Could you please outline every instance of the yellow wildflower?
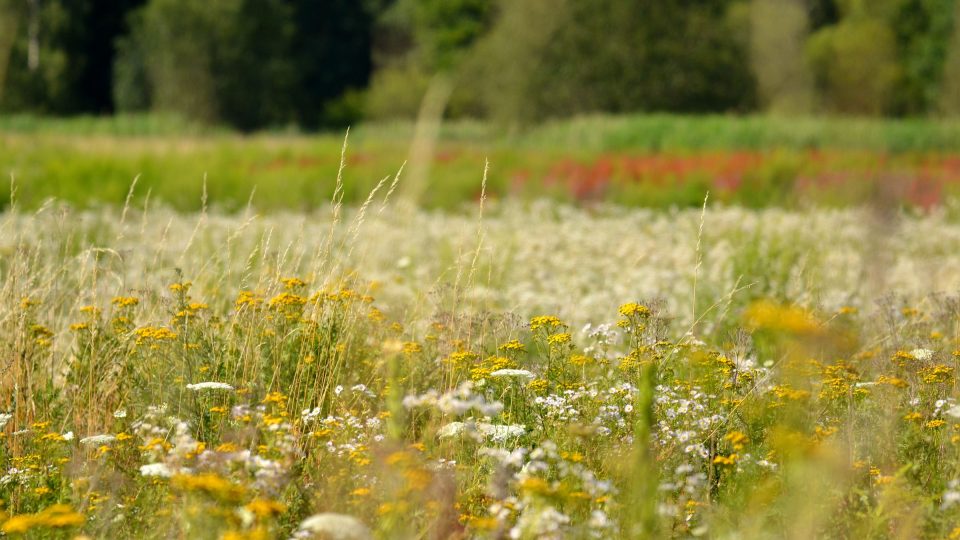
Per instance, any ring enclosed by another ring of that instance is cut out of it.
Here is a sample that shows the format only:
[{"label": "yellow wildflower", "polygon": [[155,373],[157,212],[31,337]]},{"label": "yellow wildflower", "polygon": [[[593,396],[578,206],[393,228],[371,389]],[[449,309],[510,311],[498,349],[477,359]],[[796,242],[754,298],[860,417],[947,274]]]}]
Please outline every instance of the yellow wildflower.
[{"label": "yellow wildflower", "polygon": [[293,290],[301,288],[306,286],[306,283],[302,280],[296,277],[280,279],[286,289]]},{"label": "yellow wildflower", "polygon": [[718,455],[713,459],[713,463],[718,465],[722,465],[729,466],[734,465],[739,458],[738,454],[734,453],[728,456]]},{"label": "yellow wildflower", "polygon": [[246,491],[244,487],[240,485],[234,484],[228,480],[215,474],[207,473],[196,475],[186,475],[182,474],[174,476],[171,480],[171,486],[186,491],[191,491],[200,492],[219,500],[226,502],[234,502],[242,499]]},{"label": "yellow wildflower", "polygon": [[526,351],[525,347],[519,340],[515,339],[498,346],[498,350],[510,352],[515,352],[520,353]]},{"label": "yellow wildflower", "polygon": [[245,508],[258,517],[265,518],[272,517],[281,514],[286,511],[286,505],[279,502],[267,499],[258,498],[245,505]]},{"label": "yellow wildflower", "polygon": [[139,303],[139,299],[133,297],[129,297],[119,296],[115,297],[111,300],[111,304],[119,308],[125,308],[135,306]]},{"label": "yellow wildflower", "polygon": [[559,318],[555,316],[534,316],[530,322],[530,327],[531,331],[536,331],[540,329],[551,329],[557,327],[563,326],[563,325]]},{"label": "yellow wildflower", "polygon": [[647,318],[651,315],[651,311],[647,306],[634,302],[621,305],[618,310],[619,314],[622,316],[630,318]]}]

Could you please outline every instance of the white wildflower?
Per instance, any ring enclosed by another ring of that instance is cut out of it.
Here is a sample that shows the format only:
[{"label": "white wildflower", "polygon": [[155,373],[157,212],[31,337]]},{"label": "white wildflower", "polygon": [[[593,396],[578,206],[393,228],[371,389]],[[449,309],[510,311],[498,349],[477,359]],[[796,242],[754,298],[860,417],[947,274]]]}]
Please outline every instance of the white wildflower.
[{"label": "white wildflower", "polygon": [[941,509],[946,509],[960,502],[960,491],[950,490],[944,492],[942,498]]},{"label": "white wildflower", "polygon": [[150,464],[142,465],[140,468],[140,472],[142,476],[151,477],[172,477],[172,472],[166,464],[162,463],[152,463]]},{"label": "white wildflower", "polygon": [[330,540],[366,540],[374,538],[368,527],[355,517],[343,514],[329,513],[315,514],[301,522],[298,530],[319,535]]},{"label": "white wildflower", "polygon": [[451,422],[441,427],[437,432],[437,436],[443,438],[455,437],[466,431],[467,425],[462,422]]},{"label": "white wildflower", "polygon": [[478,430],[485,438],[495,442],[501,442],[519,437],[526,433],[526,426],[518,425],[503,425],[484,423],[480,423],[476,425]]},{"label": "white wildflower", "polygon": [[107,444],[116,440],[116,438],[114,435],[106,434],[99,434],[85,437],[80,439],[79,443],[83,445],[100,446]]},{"label": "white wildflower", "polygon": [[210,390],[222,390],[233,391],[234,387],[226,383],[218,382],[203,382],[185,385],[187,389],[195,391]]},{"label": "white wildflower", "polygon": [[493,372],[488,375],[492,378],[509,377],[520,377],[527,378],[531,379],[535,377],[533,373],[527,370],[519,369],[500,369]]},{"label": "white wildflower", "polygon": [[446,438],[458,436],[466,432],[471,433],[476,433],[480,439],[486,439],[495,442],[503,442],[507,440],[519,437],[526,433],[526,427],[521,425],[501,425],[482,422],[475,423],[471,422],[466,423],[462,422],[452,422],[439,429],[437,435],[442,438]]}]

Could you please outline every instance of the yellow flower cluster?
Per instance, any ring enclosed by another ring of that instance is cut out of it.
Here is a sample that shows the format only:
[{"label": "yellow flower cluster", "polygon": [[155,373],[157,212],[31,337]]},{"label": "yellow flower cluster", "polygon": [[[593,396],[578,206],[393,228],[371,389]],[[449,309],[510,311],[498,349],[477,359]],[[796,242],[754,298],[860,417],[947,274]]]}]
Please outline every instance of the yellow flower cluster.
[{"label": "yellow flower cluster", "polygon": [[450,354],[444,361],[456,367],[464,367],[468,366],[477,360],[478,356],[474,353],[467,351],[457,351]]},{"label": "yellow flower cluster", "polygon": [[246,290],[241,290],[238,294],[237,298],[235,301],[235,308],[238,310],[245,307],[249,309],[254,309],[260,306],[263,302],[262,296],[252,291]]},{"label": "yellow flower cluster", "polygon": [[119,308],[125,308],[135,306],[139,304],[139,299],[132,297],[119,296],[115,297],[111,300],[111,304]]},{"label": "yellow flower cluster", "polygon": [[562,326],[563,324],[557,316],[544,316],[536,316],[531,319],[529,325],[531,331],[536,331],[541,329],[550,330]]},{"label": "yellow flower cluster", "polygon": [[0,531],[7,534],[23,534],[40,527],[59,528],[76,527],[84,524],[86,519],[83,515],[73,510],[69,505],[61,504],[55,504],[44,509],[38,513],[17,515],[9,518],[0,527]]},{"label": "yellow flower cluster", "polygon": [[202,493],[222,502],[237,502],[243,499],[246,489],[241,485],[235,484],[226,479],[215,474],[206,473],[195,475],[178,474],[171,478],[171,487],[185,491]]},{"label": "yellow flower cluster", "polygon": [[277,516],[285,512],[287,507],[283,504],[279,502],[267,499],[258,498],[245,505],[245,508],[255,515],[262,518]]},{"label": "yellow flower cluster", "polygon": [[730,443],[731,446],[736,450],[741,450],[748,441],[747,437],[744,433],[737,431],[733,431],[728,433],[724,436],[724,440]]},{"label": "yellow flower cluster", "polygon": [[778,304],[768,300],[763,300],[752,303],[745,311],[744,320],[748,328],[774,331],[800,335],[818,333],[821,329],[820,325],[811,312],[798,306]]},{"label": "yellow flower cluster", "polygon": [[508,352],[521,353],[527,351],[523,343],[516,339],[514,339],[503,344],[498,347],[498,350]]},{"label": "yellow flower cluster", "polygon": [[189,291],[193,283],[189,281],[183,281],[185,282],[180,282],[169,285],[169,290],[176,293],[180,294],[184,294]]},{"label": "yellow flower cluster", "polygon": [[139,328],[134,331],[134,335],[136,336],[136,344],[139,345],[146,343],[152,342],[169,341],[178,338],[177,334],[168,328],[164,327],[159,327],[148,326]]},{"label": "yellow flower cluster", "polygon": [[927,367],[920,370],[920,375],[925,383],[931,384],[946,383],[953,380],[954,368],[950,366],[942,364],[939,364]]},{"label": "yellow flower cluster", "polygon": [[517,367],[517,363],[508,358],[500,356],[490,356],[482,362],[471,369],[470,372],[471,379],[476,380],[484,379],[495,371],[503,369],[509,369]]},{"label": "yellow flower cluster", "polygon": [[618,310],[620,315],[629,318],[647,318],[651,315],[651,311],[647,306],[634,302],[621,305]]},{"label": "yellow flower cluster", "polygon": [[739,458],[738,454],[734,453],[726,456],[722,455],[718,455],[713,458],[713,463],[717,465],[731,466],[735,464]]},{"label": "yellow flower cluster", "polygon": [[272,298],[269,302],[270,307],[280,309],[290,307],[301,307],[305,305],[307,301],[304,297],[287,292],[282,292]]},{"label": "yellow flower cluster", "polygon": [[306,286],[305,282],[299,278],[294,277],[287,278],[281,279],[281,281],[287,290],[294,290],[302,288]]},{"label": "yellow flower cluster", "polygon": [[542,393],[547,390],[549,385],[549,381],[545,379],[540,378],[531,380],[527,385],[527,388],[534,392],[538,393]]}]

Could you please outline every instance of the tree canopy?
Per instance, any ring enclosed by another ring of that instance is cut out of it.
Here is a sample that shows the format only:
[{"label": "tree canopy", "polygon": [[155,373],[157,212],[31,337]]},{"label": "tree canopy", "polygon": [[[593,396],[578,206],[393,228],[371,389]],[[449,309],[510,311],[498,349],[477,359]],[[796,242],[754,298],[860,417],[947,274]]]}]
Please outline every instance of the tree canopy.
[{"label": "tree canopy", "polygon": [[960,109],[960,45],[954,0],[328,0],[0,0],[0,111],[61,115],[148,111],[173,112],[197,121],[226,124],[244,130],[293,125],[309,129],[338,126],[366,117],[399,117],[414,115],[433,76],[441,75],[454,83],[446,114],[525,122],[592,112],[769,112],[794,114],[921,115],[952,113]]}]

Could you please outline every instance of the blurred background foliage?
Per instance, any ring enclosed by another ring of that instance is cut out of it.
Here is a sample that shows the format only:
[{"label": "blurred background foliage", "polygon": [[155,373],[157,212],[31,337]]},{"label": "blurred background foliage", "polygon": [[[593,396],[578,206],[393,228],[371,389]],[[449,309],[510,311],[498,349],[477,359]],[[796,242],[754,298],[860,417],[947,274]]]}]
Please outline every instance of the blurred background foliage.
[{"label": "blurred background foliage", "polygon": [[395,119],[416,117],[425,93],[440,80],[451,89],[445,109],[446,117],[486,119],[513,126],[590,113],[681,112],[930,116],[960,112],[960,45],[956,0],[322,0],[0,0],[0,112],[62,115],[161,112],[247,131],[268,127],[335,128],[364,119]]}]

